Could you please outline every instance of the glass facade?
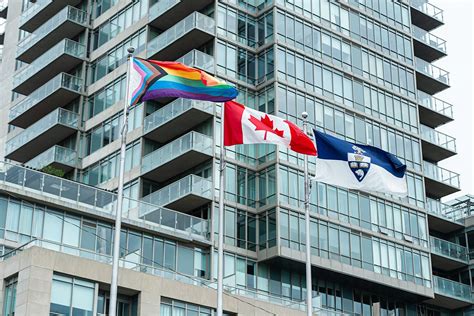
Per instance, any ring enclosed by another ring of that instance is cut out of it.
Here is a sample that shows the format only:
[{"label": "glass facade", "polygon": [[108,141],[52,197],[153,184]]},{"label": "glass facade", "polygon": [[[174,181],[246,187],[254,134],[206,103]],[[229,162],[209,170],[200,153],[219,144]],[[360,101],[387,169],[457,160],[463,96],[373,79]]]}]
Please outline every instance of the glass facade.
[{"label": "glass facade", "polygon": [[[18,48],[14,57],[18,69],[12,77],[15,100],[10,105],[9,125],[25,128],[6,142],[7,155],[28,154],[39,135],[54,142],[29,159],[37,169],[51,148],[63,148],[74,154],[75,163],[69,163],[63,176],[81,184],[6,163],[0,167],[0,183],[8,188],[20,189],[88,209],[93,216],[43,203],[27,195],[11,197],[9,192],[0,192],[0,252],[28,242],[49,249],[102,262],[110,263],[113,229],[111,222],[117,195],[95,187],[116,191],[119,169],[119,146],[123,104],[126,94],[126,68],[127,48],[133,46],[137,57],[159,56],[160,60],[179,60],[236,85],[240,93],[236,101],[258,110],[276,115],[302,126],[301,113],[306,110],[310,126],[351,142],[375,146],[396,155],[407,167],[408,196],[404,198],[379,193],[354,191],[313,181],[310,199],[310,232],[305,232],[303,156],[269,144],[226,147],[225,188],[219,188],[221,128],[221,104],[198,101],[186,102],[172,98],[144,102],[129,110],[126,157],[125,216],[129,221],[120,233],[121,267],[199,286],[214,286],[217,273],[218,193],[224,189],[225,288],[226,292],[302,310],[306,291],[305,277],[298,256],[304,256],[306,234],[310,234],[312,257],[344,270],[325,274],[327,267],[315,263],[312,291],[317,309],[352,315],[461,315],[472,302],[470,287],[474,279],[468,259],[474,247],[470,228],[461,221],[471,213],[463,206],[444,205],[440,199],[459,189],[459,175],[436,165],[439,161],[456,153],[455,139],[435,129],[453,119],[452,105],[432,95],[450,84],[448,73],[432,64],[434,56],[446,56],[446,42],[430,32],[442,23],[442,11],[423,0],[402,1],[382,0],[195,0],[191,1],[143,0],[130,1],[102,0],[61,2],[23,0]],[[52,282],[51,315],[74,315],[108,314],[108,289],[90,280],[55,273]],[[164,315],[214,315],[212,307],[181,301],[178,297],[161,297],[160,313]],[[16,278],[6,278],[3,315],[14,314]],[[139,295],[119,296],[119,315],[138,315]],[[75,59],[75,64],[58,72],[50,63],[66,57]],[[67,135],[58,127],[56,136],[49,132],[51,126],[70,127]],[[60,90],[68,95],[67,105],[55,94]],[[314,175],[316,164],[310,157],[309,174]],[[48,160],[49,170],[62,162]],[[25,115],[34,115],[34,120],[22,121]],[[381,282],[369,279],[380,275]],[[364,271],[363,277],[352,271]]]},{"label": "glass facade", "polygon": [[[100,221],[55,209],[39,204],[30,203],[26,201],[0,196],[0,238],[9,241],[18,242],[23,244],[33,239],[43,240],[43,246],[50,249],[101,261],[109,261],[112,254],[112,246],[113,226],[105,221]],[[197,247],[189,247],[175,241],[161,238],[135,230],[123,229],[121,236],[121,256],[124,266],[133,267],[138,264],[143,265],[143,270],[155,268],[160,270],[167,269],[188,275],[205,278],[208,274],[208,251]]]}]

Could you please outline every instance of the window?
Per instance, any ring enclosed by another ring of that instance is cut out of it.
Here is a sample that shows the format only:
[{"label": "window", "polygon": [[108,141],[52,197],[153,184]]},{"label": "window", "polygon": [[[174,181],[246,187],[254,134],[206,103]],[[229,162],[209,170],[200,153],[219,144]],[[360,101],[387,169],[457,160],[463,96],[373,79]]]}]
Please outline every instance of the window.
[{"label": "window", "polygon": [[80,315],[83,316],[93,316],[94,294],[95,284],[85,280],[54,274],[52,283],[51,296],[50,313],[72,316]]},{"label": "window", "polygon": [[[160,304],[160,315],[167,316],[208,316],[215,315],[216,311],[208,307],[203,306],[189,303],[182,301],[171,299],[162,296]],[[225,312],[222,315],[227,316],[232,315]]]},{"label": "window", "polygon": [[5,290],[4,288],[3,311],[3,315],[6,316],[14,316],[15,314],[16,296],[17,282],[17,278],[16,276],[5,280],[4,282]]},{"label": "window", "polygon": [[107,42],[114,38],[121,32],[139,20],[143,16],[148,13],[148,0],[139,0],[135,1],[125,8],[113,16],[106,22],[101,25],[93,32],[92,43],[92,47],[94,50],[101,46]]}]

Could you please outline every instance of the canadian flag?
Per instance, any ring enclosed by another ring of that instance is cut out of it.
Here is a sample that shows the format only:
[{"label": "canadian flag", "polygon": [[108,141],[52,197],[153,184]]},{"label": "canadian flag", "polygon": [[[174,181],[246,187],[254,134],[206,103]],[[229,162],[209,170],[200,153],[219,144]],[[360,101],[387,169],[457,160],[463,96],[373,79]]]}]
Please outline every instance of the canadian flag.
[{"label": "canadian flag", "polygon": [[233,101],[229,101],[224,103],[224,146],[230,146],[240,144],[247,144],[268,143],[280,145],[287,147],[296,152],[308,155],[316,156],[317,152],[314,142],[299,128],[293,123],[275,116],[251,109]]}]

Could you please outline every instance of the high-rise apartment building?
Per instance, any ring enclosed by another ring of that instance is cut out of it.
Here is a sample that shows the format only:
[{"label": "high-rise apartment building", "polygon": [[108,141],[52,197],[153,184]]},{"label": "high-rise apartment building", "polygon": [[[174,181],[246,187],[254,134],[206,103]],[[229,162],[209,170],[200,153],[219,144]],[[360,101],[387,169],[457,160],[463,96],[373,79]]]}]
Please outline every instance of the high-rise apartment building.
[{"label": "high-rise apartment building", "polygon": [[[446,55],[446,42],[430,33],[443,24],[443,11],[422,0],[35,0],[12,0],[0,10],[0,17],[6,18],[0,74],[1,157],[0,181],[0,315],[106,315],[110,287],[112,242],[122,115],[126,81],[126,50],[133,45],[137,56],[161,60],[176,60],[206,71],[239,87],[239,103],[283,117],[301,126],[301,111],[307,111],[312,126],[350,141],[377,146],[398,156],[407,166],[408,198],[400,199],[393,196],[354,191],[313,182],[311,205],[312,290],[316,315],[472,315],[471,251],[474,247],[472,196],[444,205],[439,199],[459,191],[459,175],[436,164],[456,154],[455,138],[437,131],[437,127],[453,120],[451,105],[433,95],[449,87],[449,74],[432,63]],[[218,182],[221,117],[219,104],[178,99],[142,103],[131,110],[128,124],[125,187],[126,196],[122,234],[118,310],[120,315],[213,315],[216,306]],[[269,145],[246,145],[226,148],[224,310],[231,315],[304,315],[306,290],[304,268],[303,156]],[[310,173],[316,167],[310,158]]]}]

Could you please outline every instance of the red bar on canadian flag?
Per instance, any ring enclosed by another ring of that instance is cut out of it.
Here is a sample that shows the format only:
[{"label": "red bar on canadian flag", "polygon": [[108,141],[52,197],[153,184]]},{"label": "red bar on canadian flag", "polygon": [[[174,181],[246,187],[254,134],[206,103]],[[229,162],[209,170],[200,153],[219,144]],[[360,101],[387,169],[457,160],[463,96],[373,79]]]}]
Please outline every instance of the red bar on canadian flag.
[{"label": "red bar on canadian flag", "polygon": [[229,101],[224,103],[224,146],[229,146],[241,144],[254,144],[267,143],[281,145],[301,154],[316,156],[317,152],[314,142],[298,127],[290,121],[249,108],[233,101]]}]

